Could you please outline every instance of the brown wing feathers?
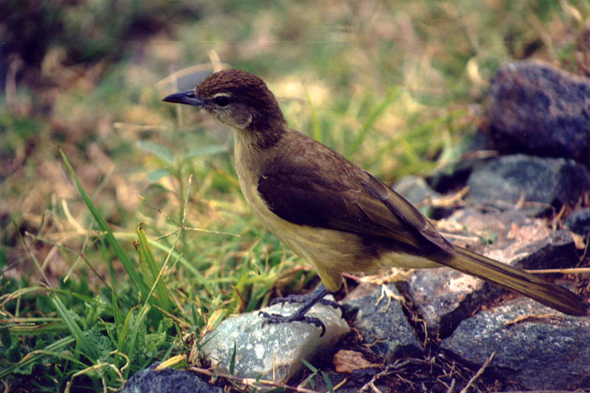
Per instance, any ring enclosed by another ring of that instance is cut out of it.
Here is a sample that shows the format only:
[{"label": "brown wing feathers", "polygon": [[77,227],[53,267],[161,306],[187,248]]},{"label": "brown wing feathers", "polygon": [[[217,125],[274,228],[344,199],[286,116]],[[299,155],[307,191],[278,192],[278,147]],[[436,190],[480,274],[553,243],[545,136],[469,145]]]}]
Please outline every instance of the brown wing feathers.
[{"label": "brown wing feathers", "polygon": [[340,171],[337,176],[320,172],[331,168],[306,167],[304,157],[297,157],[297,165],[281,163],[272,168],[289,168],[288,174],[275,169],[260,178],[258,188],[260,194],[273,212],[283,219],[296,224],[325,228],[367,235],[385,237],[418,249],[429,248],[430,258],[439,263],[523,294],[564,313],[578,316],[587,315],[587,307],[582,299],[571,291],[520,270],[452,245],[438,233],[428,220],[409,202],[375,178],[330,150],[330,160],[344,160],[347,171]]}]

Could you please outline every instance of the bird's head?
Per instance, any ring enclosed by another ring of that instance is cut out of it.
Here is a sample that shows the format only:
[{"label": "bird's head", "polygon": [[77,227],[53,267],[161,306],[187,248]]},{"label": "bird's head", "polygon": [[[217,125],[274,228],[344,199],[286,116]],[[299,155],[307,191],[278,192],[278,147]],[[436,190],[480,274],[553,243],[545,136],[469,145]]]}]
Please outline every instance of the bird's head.
[{"label": "bird's head", "polygon": [[275,129],[284,127],[286,122],[275,97],[262,80],[256,76],[242,70],[224,70],[213,74],[200,83],[194,90],[173,94],[166,97],[162,101],[190,105],[201,108],[215,117],[221,122],[239,131],[265,133]]}]

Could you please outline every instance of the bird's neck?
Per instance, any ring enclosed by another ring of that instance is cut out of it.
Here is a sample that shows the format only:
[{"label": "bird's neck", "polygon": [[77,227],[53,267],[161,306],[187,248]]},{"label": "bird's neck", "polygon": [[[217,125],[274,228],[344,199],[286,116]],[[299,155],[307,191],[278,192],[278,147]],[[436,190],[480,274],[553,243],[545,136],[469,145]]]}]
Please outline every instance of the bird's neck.
[{"label": "bird's neck", "polygon": [[251,127],[244,129],[234,129],[234,134],[237,144],[239,143],[259,151],[271,149],[279,143],[284,136],[288,129],[283,124],[278,124],[274,126],[262,129]]},{"label": "bird's neck", "polygon": [[280,149],[278,147],[288,139],[289,130],[286,126],[272,131],[258,131],[234,129],[236,168],[240,179],[245,176],[255,178],[265,173],[268,167],[272,165],[275,160]]}]

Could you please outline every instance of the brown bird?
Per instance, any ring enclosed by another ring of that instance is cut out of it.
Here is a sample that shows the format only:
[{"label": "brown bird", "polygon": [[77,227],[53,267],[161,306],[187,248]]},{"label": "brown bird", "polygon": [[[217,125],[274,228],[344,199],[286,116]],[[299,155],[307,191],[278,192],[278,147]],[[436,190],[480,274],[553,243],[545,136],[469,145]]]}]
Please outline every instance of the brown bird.
[{"label": "brown bird", "polygon": [[412,204],[374,177],[339,154],[311,138],[289,128],[274,95],[260,78],[241,70],[224,70],[209,76],[196,89],[167,96],[163,101],[191,105],[202,109],[233,129],[235,137],[235,162],[242,191],[248,204],[264,226],[297,254],[311,262],[324,285],[306,297],[303,306],[290,316],[263,313],[267,323],[306,321],[326,329],[318,319],[305,316],[306,312],[326,295],[341,288],[343,272],[374,272],[387,267],[420,268],[449,267],[520,293],[561,312],[577,316],[588,316],[588,307],[581,297],[566,289],[525,272],[451,244],[439,234],[431,224]]}]

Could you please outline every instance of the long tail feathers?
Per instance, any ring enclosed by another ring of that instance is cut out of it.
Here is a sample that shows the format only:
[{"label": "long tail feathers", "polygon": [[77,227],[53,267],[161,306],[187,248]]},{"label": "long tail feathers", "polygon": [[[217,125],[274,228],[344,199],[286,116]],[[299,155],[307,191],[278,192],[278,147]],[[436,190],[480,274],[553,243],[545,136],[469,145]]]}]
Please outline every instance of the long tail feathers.
[{"label": "long tail feathers", "polygon": [[580,296],[558,285],[554,284],[528,273],[458,247],[455,247],[456,251],[454,257],[439,262],[454,269],[517,292],[533,299],[545,305],[569,315],[580,316],[589,316],[589,307]]}]

